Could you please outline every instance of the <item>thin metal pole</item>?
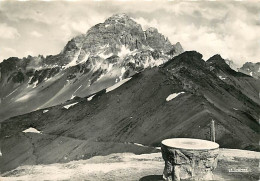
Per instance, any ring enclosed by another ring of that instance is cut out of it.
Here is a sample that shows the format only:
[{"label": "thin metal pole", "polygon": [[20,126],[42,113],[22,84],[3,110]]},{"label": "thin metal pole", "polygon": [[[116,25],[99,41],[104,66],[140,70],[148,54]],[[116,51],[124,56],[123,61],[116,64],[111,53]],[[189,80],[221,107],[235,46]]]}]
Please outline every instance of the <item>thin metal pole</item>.
[{"label": "thin metal pole", "polygon": [[215,142],[215,127],[214,120],[212,120],[211,123],[211,141]]}]

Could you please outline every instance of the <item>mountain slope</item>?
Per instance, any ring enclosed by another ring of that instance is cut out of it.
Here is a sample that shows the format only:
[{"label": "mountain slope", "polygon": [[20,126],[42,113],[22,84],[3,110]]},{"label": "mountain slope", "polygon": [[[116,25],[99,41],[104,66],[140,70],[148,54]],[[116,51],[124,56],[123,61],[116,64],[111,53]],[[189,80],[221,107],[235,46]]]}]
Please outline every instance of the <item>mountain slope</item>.
[{"label": "mountain slope", "polygon": [[[70,101],[65,104],[11,118],[1,123],[2,156],[0,160],[0,170],[11,169],[21,164],[35,164],[61,162],[73,160],[84,158],[88,158],[94,155],[105,155],[110,153],[131,151],[138,153],[153,152],[163,139],[175,137],[187,137],[205,139],[210,139],[209,130],[211,120],[215,119],[216,129],[216,140],[221,147],[259,150],[258,141],[259,128],[258,117],[260,113],[260,104],[251,99],[233,83],[223,81],[213,69],[212,61],[205,62],[199,53],[192,51],[183,53],[159,67],[149,68],[125,80],[124,84],[107,88],[91,96]],[[22,131],[31,127],[35,128],[43,133],[23,133]],[[225,75],[235,80],[227,71]],[[225,64],[218,67],[225,70]],[[28,144],[16,144],[24,141]],[[28,155],[28,149],[33,153]],[[21,150],[19,154],[14,150]]]},{"label": "mountain slope", "polygon": [[89,29],[86,34],[80,35],[70,40],[61,52],[57,55],[52,55],[45,57],[41,56],[35,57],[28,56],[27,58],[20,59],[13,57],[3,61],[0,65],[0,122],[7,118],[37,110],[43,108],[59,104],[76,97],[85,97],[103,89],[148,67],[158,66],[165,62],[170,58],[183,52],[180,42],[174,45],[154,28],[150,28],[145,31],[132,19],[123,13],[109,18],[103,23],[98,24]]},{"label": "mountain slope", "polygon": [[232,69],[226,64],[224,59],[219,55],[214,55],[216,56],[213,56],[207,60],[207,63],[210,67],[211,71],[213,71],[221,80],[230,85],[237,87],[237,89],[241,91],[248,97],[259,104],[260,104],[259,94],[260,88],[260,83],[259,79],[255,79],[243,73],[239,72],[237,72]]},{"label": "mountain slope", "polygon": [[242,67],[238,69],[241,72],[256,78],[259,79],[260,79],[260,62],[256,63],[248,62],[246,62]]}]

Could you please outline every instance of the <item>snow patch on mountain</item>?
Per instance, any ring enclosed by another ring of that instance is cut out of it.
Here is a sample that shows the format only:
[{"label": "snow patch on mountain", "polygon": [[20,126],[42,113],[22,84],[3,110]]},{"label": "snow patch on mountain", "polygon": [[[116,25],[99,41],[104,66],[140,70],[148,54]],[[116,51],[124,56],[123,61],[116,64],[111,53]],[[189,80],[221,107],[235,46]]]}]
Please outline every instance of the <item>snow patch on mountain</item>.
[{"label": "snow patch on mountain", "polygon": [[122,48],[121,49],[118,53],[118,56],[122,58],[131,53],[131,50],[124,45],[120,47]]},{"label": "snow patch on mountain", "polygon": [[38,79],[37,81],[33,83],[33,87],[31,88],[36,88],[38,83]]},{"label": "snow patch on mountain", "polygon": [[153,61],[154,63],[152,66],[152,67],[157,66],[157,67],[163,64],[164,62],[165,64],[165,60],[161,58],[157,59],[159,60]]},{"label": "snow patch on mountain", "polygon": [[105,75],[106,74],[101,74],[97,80],[95,81],[98,81],[104,77]]},{"label": "snow patch on mountain", "polygon": [[31,127],[21,132],[28,133],[37,133],[41,134],[41,132],[36,129],[32,127]]},{"label": "snow patch on mountain", "polygon": [[226,78],[222,76],[220,76],[218,77],[222,80],[225,80]]},{"label": "snow patch on mountain", "polygon": [[126,71],[125,67],[122,67],[121,71],[121,75],[119,76],[119,80],[122,81],[123,77],[123,76]]},{"label": "snow patch on mountain", "polygon": [[81,47],[80,49],[74,57],[70,63],[69,63],[65,66],[64,67],[65,69],[69,67],[71,67],[77,65],[77,61],[79,57],[81,51]]},{"label": "snow patch on mountain", "polygon": [[76,103],[69,104],[65,106],[62,106],[66,109],[68,109],[73,106],[77,104],[78,104],[78,102],[74,102]]},{"label": "snow patch on mountain", "polygon": [[91,101],[95,95],[95,94],[87,98],[88,101]]},{"label": "snow patch on mountain", "polygon": [[150,66],[149,62],[149,58],[147,57],[144,64],[144,68],[146,68]]},{"label": "snow patch on mountain", "polygon": [[100,53],[99,56],[100,57],[104,59],[106,59],[112,56],[113,54],[112,53],[108,54],[104,54],[104,52],[102,53]]},{"label": "snow patch on mountain", "polygon": [[181,92],[177,93],[174,93],[169,95],[166,99],[166,101],[169,101],[175,98],[179,95],[184,93],[186,92]]},{"label": "snow patch on mountain", "polygon": [[109,64],[108,69],[107,67],[107,72],[110,72],[112,70],[113,64]]},{"label": "snow patch on mountain", "polygon": [[132,77],[128,78],[125,78],[127,79],[121,80],[121,81],[106,89],[106,93],[110,92],[111,91],[116,89],[131,79]]},{"label": "snow patch on mountain", "polygon": [[43,113],[46,113],[50,110],[43,110]]}]

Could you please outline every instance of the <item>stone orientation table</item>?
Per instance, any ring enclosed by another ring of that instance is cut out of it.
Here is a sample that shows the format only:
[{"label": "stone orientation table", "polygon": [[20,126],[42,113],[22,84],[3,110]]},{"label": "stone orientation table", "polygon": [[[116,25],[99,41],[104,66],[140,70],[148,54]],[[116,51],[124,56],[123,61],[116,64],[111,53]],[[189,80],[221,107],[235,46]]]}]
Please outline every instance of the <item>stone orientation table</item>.
[{"label": "stone orientation table", "polygon": [[198,139],[184,138],[173,138],[169,139],[163,140],[161,146],[162,156],[165,162],[165,167],[163,173],[163,178],[168,181],[176,180],[177,181],[186,179],[189,180],[213,180],[213,175],[212,171],[216,168],[217,164],[217,158],[219,150],[219,144],[210,141]]}]

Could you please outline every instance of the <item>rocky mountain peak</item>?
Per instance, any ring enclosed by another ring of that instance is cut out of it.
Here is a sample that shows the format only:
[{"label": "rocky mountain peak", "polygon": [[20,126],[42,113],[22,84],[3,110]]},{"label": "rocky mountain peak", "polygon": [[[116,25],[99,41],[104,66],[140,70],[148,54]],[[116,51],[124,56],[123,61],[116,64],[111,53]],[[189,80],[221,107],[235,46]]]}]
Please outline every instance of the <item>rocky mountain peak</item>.
[{"label": "rocky mountain peak", "polygon": [[246,62],[242,67],[238,69],[238,71],[246,74],[258,79],[260,79],[260,62],[254,63],[250,62]]},{"label": "rocky mountain peak", "polygon": [[169,40],[164,35],[160,34],[156,28],[150,27],[145,32],[146,40],[149,46],[154,49],[160,50],[164,52],[168,52],[172,50],[173,46]]},{"label": "rocky mountain peak", "polygon": [[177,42],[175,45],[176,48],[184,50],[183,49],[183,48],[180,43],[181,42]]},{"label": "rocky mountain peak", "polygon": [[117,56],[121,55],[121,59],[130,54],[134,51],[155,51],[164,53],[169,58],[175,55],[177,55],[183,52],[183,50],[180,44],[172,45],[170,41],[166,37],[159,33],[156,28],[149,28],[144,32],[141,25],[136,22],[126,14],[115,14],[104,21],[104,23],[100,23],[96,25],[89,29],[85,35],[81,35],[74,38],[67,44],[62,53],[62,58],[59,58],[65,61],[64,64],[68,63],[74,59],[78,62],[85,62],[89,57],[94,56],[99,56],[104,59],[106,59],[112,56],[117,55]]},{"label": "rocky mountain peak", "polygon": [[105,27],[103,28],[108,29],[112,28],[108,26],[114,26],[124,29],[123,27],[132,28],[138,28],[141,32],[142,30],[141,26],[137,23],[131,18],[126,14],[122,13],[123,14],[116,14],[112,16],[105,20],[105,22],[100,24],[101,29],[102,28]]},{"label": "rocky mountain peak", "polygon": [[146,33],[158,33],[158,29],[153,27],[149,27],[146,31]]},{"label": "rocky mountain peak", "polygon": [[218,54],[215,55],[211,57],[206,61],[209,66],[216,68],[223,71],[231,71],[233,72],[234,70],[230,68],[228,64],[226,63],[225,59],[224,59]]},{"label": "rocky mountain peak", "polygon": [[215,55],[211,57],[206,61],[208,65],[209,65],[216,68],[221,69],[225,70],[224,69],[228,70],[226,69],[231,69],[224,59],[218,54]]},{"label": "rocky mountain peak", "polygon": [[172,48],[167,54],[171,55],[171,56],[180,54],[180,52],[184,52],[184,50],[180,43],[178,41],[176,44],[172,46]]},{"label": "rocky mountain peak", "polygon": [[211,57],[207,60],[207,63],[211,64],[226,65],[227,65],[225,61],[221,56],[222,55],[217,54]]},{"label": "rocky mountain peak", "polygon": [[105,23],[111,21],[109,22],[114,21],[124,21],[122,20],[126,21],[131,19],[127,14],[123,13],[119,14],[115,14],[105,20]]},{"label": "rocky mountain peak", "polygon": [[206,65],[203,59],[202,58],[202,54],[198,53],[200,52],[192,51],[185,51],[185,52],[177,56],[170,60],[166,63],[165,62],[164,67],[171,68],[175,69],[179,67],[190,67],[192,69],[197,68],[195,67],[200,68]]},{"label": "rocky mountain peak", "polygon": [[209,69],[215,73],[223,80],[225,80],[225,77],[229,75],[236,76],[240,76],[238,77],[245,76],[247,75],[243,74],[239,73],[241,72],[237,72],[231,68],[227,62],[228,61],[224,59],[218,54],[215,55],[209,58],[206,62],[209,67]]}]

